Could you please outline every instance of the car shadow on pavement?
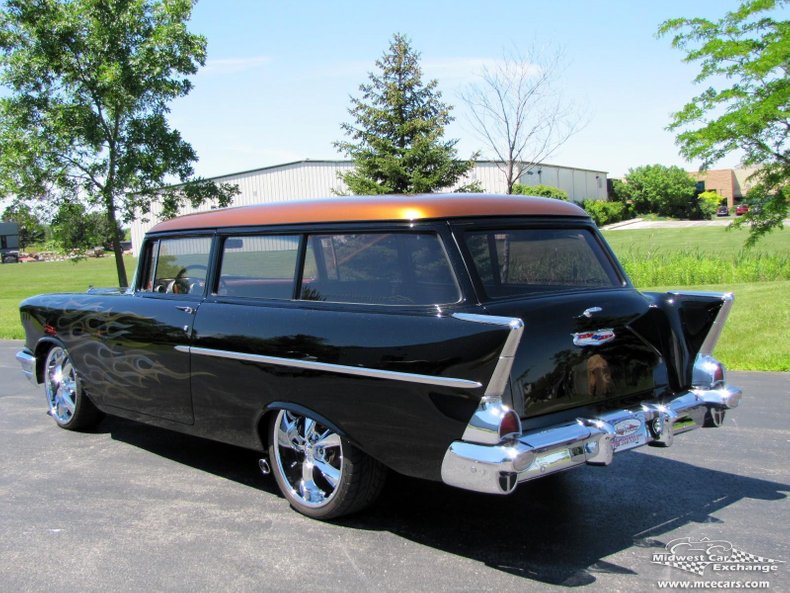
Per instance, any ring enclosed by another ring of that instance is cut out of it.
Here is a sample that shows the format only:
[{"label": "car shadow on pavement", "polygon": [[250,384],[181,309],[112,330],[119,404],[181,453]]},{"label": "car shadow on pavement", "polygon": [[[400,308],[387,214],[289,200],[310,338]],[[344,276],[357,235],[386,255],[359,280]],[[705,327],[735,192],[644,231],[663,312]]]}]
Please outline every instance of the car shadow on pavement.
[{"label": "car shadow on pavement", "polygon": [[157,455],[200,470],[273,494],[281,496],[274,480],[263,476],[258,467],[258,460],[262,454],[251,450],[143,424],[113,416],[106,416],[92,432],[109,434],[113,440],[120,441],[145,450]]},{"label": "car shadow on pavement", "polygon": [[[415,542],[474,560],[506,572],[541,582],[571,587],[590,584],[596,580],[595,573],[635,574],[632,569],[609,562],[603,559],[631,547],[663,548],[666,542],[660,539],[661,535],[691,523],[718,523],[715,512],[745,498],[772,501],[786,499],[790,485],[730,474],[640,452],[622,453],[608,468],[585,467],[521,485],[513,495],[502,497],[465,492],[432,482],[420,482],[399,477],[392,480],[378,504],[366,514],[346,519],[342,524],[356,528],[385,530]],[[645,549],[644,560],[648,561],[651,552]]]},{"label": "car shadow on pavement", "polygon": [[[348,529],[386,531],[424,546],[477,561],[488,566],[530,580],[570,587],[587,585],[596,581],[596,573],[634,574],[634,570],[603,559],[634,546],[645,548],[644,558],[665,545],[661,535],[689,524],[721,522],[713,514],[743,499],[774,501],[786,499],[789,485],[704,468],[652,454],[634,451],[619,455],[611,466],[604,468],[586,467],[521,485],[511,496],[483,495],[452,488],[442,484],[390,474],[383,495],[370,510],[334,522]],[[109,416],[98,426],[98,432],[107,433],[114,439],[149,451],[155,454],[280,497],[273,478],[262,477],[257,467],[258,453]]]}]

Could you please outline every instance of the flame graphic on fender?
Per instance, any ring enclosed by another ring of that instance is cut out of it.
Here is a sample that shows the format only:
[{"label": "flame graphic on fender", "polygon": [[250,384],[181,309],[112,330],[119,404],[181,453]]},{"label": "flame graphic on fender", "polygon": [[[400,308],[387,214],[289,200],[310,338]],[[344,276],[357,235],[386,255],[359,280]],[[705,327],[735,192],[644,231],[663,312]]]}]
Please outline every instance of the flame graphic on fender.
[{"label": "flame graphic on fender", "polygon": [[129,311],[114,312],[99,300],[93,301],[81,298],[63,301],[61,296],[51,298],[52,303],[44,303],[59,312],[57,318],[52,322],[58,335],[69,335],[77,339],[70,342],[69,349],[74,359],[82,360],[79,370],[80,377],[86,385],[98,391],[106,393],[127,388],[141,389],[154,383],[161,384],[164,379],[187,380],[192,376],[189,372],[177,372],[167,367],[150,356],[145,349],[110,345],[106,342],[119,342],[130,335],[137,315]]}]

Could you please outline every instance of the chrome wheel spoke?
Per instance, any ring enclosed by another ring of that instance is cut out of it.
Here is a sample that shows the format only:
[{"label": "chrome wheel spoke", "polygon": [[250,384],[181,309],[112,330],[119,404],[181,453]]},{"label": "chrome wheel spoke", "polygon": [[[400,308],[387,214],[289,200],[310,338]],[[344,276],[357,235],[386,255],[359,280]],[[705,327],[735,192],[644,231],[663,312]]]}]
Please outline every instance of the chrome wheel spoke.
[{"label": "chrome wheel spoke", "polygon": [[331,432],[327,430],[321,436],[315,443],[316,447],[320,447],[324,449],[335,447],[340,447],[341,443],[340,437],[335,433]]},{"label": "chrome wheel spoke", "polygon": [[69,415],[73,415],[75,408],[75,404],[73,391],[63,388],[59,392],[59,399],[60,407],[64,408]]},{"label": "chrome wheel spoke", "polygon": [[278,425],[277,436],[279,446],[291,449],[297,451],[303,451],[303,438],[299,435],[297,419],[286,412],[283,416]]},{"label": "chrome wheel spoke", "polygon": [[304,434],[304,438],[305,442],[312,442],[316,439],[315,432],[316,423],[313,419],[305,417],[304,420],[304,429],[303,427]]},{"label": "chrome wheel spoke", "polygon": [[341,477],[341,473],[339,469],[334,467],[325,461],[316,460],[314,464],[315,468],[319,471],[325,480],[334,488],[336,487]]}]

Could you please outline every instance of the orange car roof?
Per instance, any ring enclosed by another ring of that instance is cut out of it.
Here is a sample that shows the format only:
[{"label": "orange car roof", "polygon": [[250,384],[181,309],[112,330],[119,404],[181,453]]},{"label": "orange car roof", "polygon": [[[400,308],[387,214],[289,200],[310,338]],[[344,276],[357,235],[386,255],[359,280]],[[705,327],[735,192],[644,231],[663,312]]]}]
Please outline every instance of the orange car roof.
[{"label": "orange car roof", "polygon": [[256,205],[214,210],[177,217],[160,223],[153,227],[150,232],[228,227],[274,225],[329,222],[384,221],[412,221],[433,219],[508,216],[588,216],[584,210],[572,203],[548,198],[486,194],[426,194],[416,195],[353,196],[283,202],[272,202]]}]

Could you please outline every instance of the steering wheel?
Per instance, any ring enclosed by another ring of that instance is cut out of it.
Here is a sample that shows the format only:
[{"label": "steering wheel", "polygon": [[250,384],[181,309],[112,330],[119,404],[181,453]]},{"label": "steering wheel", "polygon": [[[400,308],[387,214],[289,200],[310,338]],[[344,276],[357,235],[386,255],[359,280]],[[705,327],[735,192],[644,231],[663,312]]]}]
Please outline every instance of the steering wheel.
[{"label": "steering wheel", "polygon": [[202,288],[203,282],[205,278],[205,273],[203,279],[197,279],[193,282],[190,281],[191,278],[190,271],[198,271],[199,270],[205,272],[208,270],[208,266],[201,264],[190,264],[180,269],[172,283],[168,288],[167,292],[171,292],[177,294],[186,294],[191,293],[195,285]]},{"label": "steering wheel", "polygon": [[204,272],[208,270],[208,266],[201,264],[190,264],[180,269],[182,270],[177,273],[176,278],[187,277],[191,276],[189,275],[190,270],[200,270]]}]

